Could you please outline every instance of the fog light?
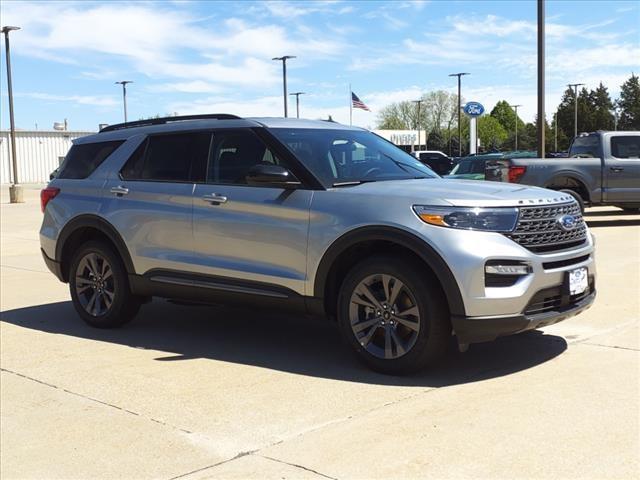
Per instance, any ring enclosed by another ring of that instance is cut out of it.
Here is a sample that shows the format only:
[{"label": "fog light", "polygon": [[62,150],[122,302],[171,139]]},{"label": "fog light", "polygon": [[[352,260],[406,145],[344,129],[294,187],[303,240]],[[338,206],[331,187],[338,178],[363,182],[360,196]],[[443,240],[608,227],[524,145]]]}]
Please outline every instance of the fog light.
[{"label": "fog light", "polygon": [[515,265],[501,265],[498,264],[494,265],[485,265],[485,271],[487,274],[508,275],[526,275],[531,272],[531,267],[525,264]]}]

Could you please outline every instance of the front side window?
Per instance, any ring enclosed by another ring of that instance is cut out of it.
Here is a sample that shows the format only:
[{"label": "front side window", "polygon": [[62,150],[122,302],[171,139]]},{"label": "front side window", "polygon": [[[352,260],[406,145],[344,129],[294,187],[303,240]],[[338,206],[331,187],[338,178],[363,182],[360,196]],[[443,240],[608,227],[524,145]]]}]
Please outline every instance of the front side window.
[{"label": "front side window", "polygon": [[250,169],[256,165],[262,164],[269,165],[281,165],[287,167],[265,144],[255,133],[250,130],[226,131],[215,132],[214,146],[207,171],[207,183],[247,185],[246,177]]},{"label": "front side window", "polygon": [[618,159],[640,159],[640,136],[615,136],[611,138],[611,154]]},{"label": "front side window", "polygon": [[73,145],[64,160],[57,178],[66,179],[82,179],[86,178],[110,155],[125,141],[110,141],[108,142],[102,142]]},{"label": "front side window", "polygon": [[124,166],[121,172],[122,179],[173,182],[198,182],[203,180],[210,146],[211,134],[206,132],[196,133],[175,134],[167,135],[153,135],[140,145]]},{"label": "front side window", "polygon": [[437,176],[431,169],[409,154],[371,132],[356,130],[312,129],[289,129],[275,128],[270,130],[326,187],[362,182],[422,178],[436,178]]}]

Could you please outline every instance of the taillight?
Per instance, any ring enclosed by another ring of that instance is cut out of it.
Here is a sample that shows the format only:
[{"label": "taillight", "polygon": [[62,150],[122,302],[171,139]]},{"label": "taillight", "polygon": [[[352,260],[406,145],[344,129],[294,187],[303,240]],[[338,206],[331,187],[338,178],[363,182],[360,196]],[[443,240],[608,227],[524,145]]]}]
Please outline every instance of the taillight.
[{"label": "taillight", "polygon": [[40,196],[41,202],[41,210],[44,214],[45,209],[47,205],[50,200],[57,196],[60,191],[60,188],[50,187],[41,190]]},{"label": "taillight", "polygon": [[508,174],[508,181],[511,183],[518,183],[519,181],[526,171],[526,167],[524,166],[513,166],[513,165],[509,167]]}]

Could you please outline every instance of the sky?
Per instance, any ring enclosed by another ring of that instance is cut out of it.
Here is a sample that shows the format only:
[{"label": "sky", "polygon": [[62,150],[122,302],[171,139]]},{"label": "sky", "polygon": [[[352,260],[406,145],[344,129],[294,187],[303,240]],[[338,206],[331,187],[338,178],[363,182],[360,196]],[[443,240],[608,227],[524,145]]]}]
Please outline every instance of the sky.
[{"label": "sky", "polygon": [[[417,99],[424,92],[441,89],[456,92],[457,83],[448,73],[471,72],[463,80],[463,99],[481,102],[489,111],[499,99],[523,106],[518,110],[524,121],[532,121],[536,113],[536,4],[534,0],[505,1],[289,1],[242,1],[36,2],[3,0],[0,6],[2,25],[19,25],[21,29],[10,34],[16,128],[47,130],[67,118],[70,130],[97,130],[98,124],[123,122],[121,87],[113,82],[131,79],[127,93],[129,120],[165,114],[230,113],[242,116],[283,116],[281,63],[271,60],[274,56],[295,55],[288,63],[288,92],[301,91],[301,118],[332,118],[343,123],[349,123],[349,86],[372,111],[354,110],[353,124],[375,128],[379,111],[390,102]],[[616,99],[621,85],[631,74],[640,72],[640,1],[560,1],[546,0],[546,111],[553,112],[568,83],[584,83],[592,89],[602,81]],[[9,128],[6,86],[6,58],[2,47],[0,127]],[[295,116],[295,100],[290,98],[289,114]]]}]

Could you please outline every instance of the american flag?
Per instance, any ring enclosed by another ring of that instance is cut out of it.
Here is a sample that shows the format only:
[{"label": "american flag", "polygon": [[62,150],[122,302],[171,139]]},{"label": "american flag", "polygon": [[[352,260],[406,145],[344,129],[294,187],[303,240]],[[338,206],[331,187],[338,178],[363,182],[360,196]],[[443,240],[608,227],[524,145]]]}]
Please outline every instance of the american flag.
[{"label": "american flag", "polygon": [[352,104],[353,108],[357,108],[362,109],[366,111],[370,111],[370,110],[358,97],[355,93],[351,92],[352,98]]}]

